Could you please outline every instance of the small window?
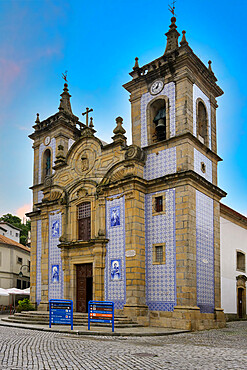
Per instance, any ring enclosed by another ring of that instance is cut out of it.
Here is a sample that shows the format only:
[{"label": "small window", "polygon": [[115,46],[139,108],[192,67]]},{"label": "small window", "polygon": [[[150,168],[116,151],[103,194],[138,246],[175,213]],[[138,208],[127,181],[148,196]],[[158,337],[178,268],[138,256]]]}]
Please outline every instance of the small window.
[{"label": "small window", "polygon": [[245,254],[241,252],[237,252],[237,270],[239,270],[243,272],[245,272]]},{"label": "small window", "polygon": [[12,230],[10,230],[10,235],[12,235]]},{"label": "small window", "polygon": [[18,237],[18,233],[16,233],[16,237]]},{"label": "small window", "polygon": [[163,244],[153,245],[153,264],[164,264],[165,262],[165,245]]},{"label": "small window", "polygon": [[153,216],[157,216],[161,214],[164,214],[166,209],[166,192],[162,192],[164,193],[157,193],[152,195],[152,214]]},{"label": "small window", "polygon": [[22,281],[22,289],[26,289],[27,287],[27,282],[26,281]]},{"label": "small window", "polygon": [[27,265],[28,263],[28,272],[30,272],[30,261],[29,259]]},{"label": "small window", "polygon": [[21,257],[17,257],[17,262],[18,264],[22,264],[23,260]]},{"label": "small window", "polygon": [[157,196],[159,197],[155,197],[155,211],[158,212],[163,212],[163,196]]},{"label": "small window", "polygon": [[22,281],[19,279],[17,279],[17,289],[23,289],[21,287]]}]

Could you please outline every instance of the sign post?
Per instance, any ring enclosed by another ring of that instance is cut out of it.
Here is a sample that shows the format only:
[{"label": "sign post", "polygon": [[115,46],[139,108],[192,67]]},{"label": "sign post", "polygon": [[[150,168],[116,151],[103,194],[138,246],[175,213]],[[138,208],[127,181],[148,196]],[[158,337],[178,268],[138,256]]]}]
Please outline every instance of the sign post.
[{"label": "sign post", "polygon": [[51,324],[60,324],[71,325],[71,330],[73,330],[73,301],[69,300],[52,299],[50,300],[49,301],[49,326],[51,329]]},{"label": "sign post", "polygon": [[88,330],[90,330],[90,322],[99,323],[111,323],[112,325],[112,332],[114,332],[114,302],[106,301],[89,301],[88,304]]}]

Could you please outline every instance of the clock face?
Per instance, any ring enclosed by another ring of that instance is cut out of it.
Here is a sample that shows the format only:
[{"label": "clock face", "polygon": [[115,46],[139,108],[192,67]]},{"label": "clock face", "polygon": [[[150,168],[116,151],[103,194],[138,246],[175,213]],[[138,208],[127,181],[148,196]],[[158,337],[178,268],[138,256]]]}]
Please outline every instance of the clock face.
[{"label": "clock face", "polygon": [[153,82],[152,86],[151,84],[150,93],[153,95],[155,95],[161,92],[163,88],[164,84],[162,80],[158,80],[154,82]]},{"label": "clock face", "polygon": [[44,141],[44,142],[46,146],[49,145],[50,141],[51,140],[49,136],[47,136]]}]

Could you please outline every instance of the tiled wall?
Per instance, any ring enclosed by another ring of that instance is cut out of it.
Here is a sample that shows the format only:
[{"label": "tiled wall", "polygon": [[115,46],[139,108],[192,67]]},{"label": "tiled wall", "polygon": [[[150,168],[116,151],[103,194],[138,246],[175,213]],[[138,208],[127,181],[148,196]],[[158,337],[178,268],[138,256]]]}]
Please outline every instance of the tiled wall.
[{"label": "tiled wall", "polygon": [[160,93],[154,96],[149,93],[149,92],[142,95],[141,100],[141,147],[144,147],[148,145],[147,134],[147,116],[146,118],[147,107],[148,103],[156,97],[159,96],[167,96],[169,100],[170,123],[170,137],[176,136],[175,135],[175,83],[173,82],[169,82],[171,83],[166,84],[163,89]]},{"label": "tiled wall", "polygon": [[[109,240],[107,247],[105,269],[105,299],[109,301],[114,301],[116,309],[122,309],[126,301],[126,296],[125,253],[125,197],[116,196],[113,200],[108,200],[106,203],[106,233]],[[116,260],[119,267],[119,274],[115,279],[112,275],[112,262]],[[116,214],[117,218],[113,216]]]},{"label": "tiled wall", "polygon": [[38,191],[38,203],[42,201],[43,197],[44,196],[43,191]]},{"label": "tiled wall", "polygon": [[[194,171],[196,172],[207,180],[211,182],[212,182],[212,161],[196,149],[194,147]],[[202,170],[201,165],[202,161],[205,165],[205,174]]]},{"label": "tiled wall", "polygon": [[214,220],[213,199],[198,191],[196,191],[196,239],[197,253],[196,257],[197,273],[197,304],[203,313],[214,313]]},{"label": "tiled wall", "polygon": [[[54,138],[52,138],[50,144],[51,145],[46,146],[42,143],[40,144],[39,151],[39,172],[38,170],[39,176],[39,183],[41,183],[42,168],[42,164],[43,152],[47,149],[51,149],[52,153],[52,167],[54,166],[56,151],[56,139]],[[54,170],[52,170],[52,173],[54,173]]]},{"label": "tiled wall", "polygon": [[[146,303],[150,310],[173,311],[173,309],[176,304],[176,252],[175,229],[175,189],[170,189],[166,191],[165,202],[166,213],[152,216],[152,196],[157,194],[157,197],[161,192],[146,195],[145,200],[145,218],[146,222],[145,226],[146,240],[145,239],[146,247]],[[165,264],[153,264],[153,245],[165,243]]]},{"label": "tiled wall", "polygon": [[[62,218],[61,214],[57,210],[49,215],[49,299],[63,299],[63,275],[61,255],[61,251],[57,246],[59,243],[59,237],[61,236]],[[56,272],[51,267],[58,266],[57,271],[58,269],[58,278],[54,273]]]},{"label": "tiled wall", "polygon": [[38,306],[41,300],[41,248],[42,244],[41,227],[41,220],[38,220],[36,225],[37,229],[36,228],[37,236],[36,255],[36,301]]},{"label": "tiled wall", "polygon": [[209,141],[209,147],[211,150],[211,107],[209,98],[200,90],[198,86],[194,84],[193,87],[193,133],[195,137],[197,134],[197,122],[196,103],[198,98],[202,99],[205,105],[207,112],[208,121]]},{"label": "tiled wall", "polygon": [[144,169],[144,179],[149,180],[164,176],[171,173],[175,173],[176,171],[176,148],[172,148],[168,149],[162,150],[158,153],[158,156],[156,153],[148,154],[147,157],[146,163]]}]

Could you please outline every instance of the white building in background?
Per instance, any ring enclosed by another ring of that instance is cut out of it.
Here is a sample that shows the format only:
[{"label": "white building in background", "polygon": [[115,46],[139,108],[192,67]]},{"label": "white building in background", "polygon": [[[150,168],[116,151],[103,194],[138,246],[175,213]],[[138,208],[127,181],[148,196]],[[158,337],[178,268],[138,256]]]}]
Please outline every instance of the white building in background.
[{"label": "white building in background", "polygon": [[[14,288],[24,289],[30,287],[30,248],[21,244],[20,244],[4,235],[0,234],[0,287],[6,289],[16,287]],[[5,306],[12,302],[8,297],[0,297],[0,306],[3,305]],[[18,275],[22,271],[22,276]]]},{"label": "white building in background", "polygon": [[14,226],[9,223],[2,221],[0,221],[0,235],[6,236],[7,238],[11,239],[16,242],[19,243],[20,243],[20,234],[21,230],[18,228]]},{"label": "white building in background", "polygon": [[247,278],[246,267],[247,245],[247,218],[230,208],[222,204],[220,206],[220,230],[221,252],[221,291],[222,307],[228,318],[241,318],[246,316],[246,282]]}]

